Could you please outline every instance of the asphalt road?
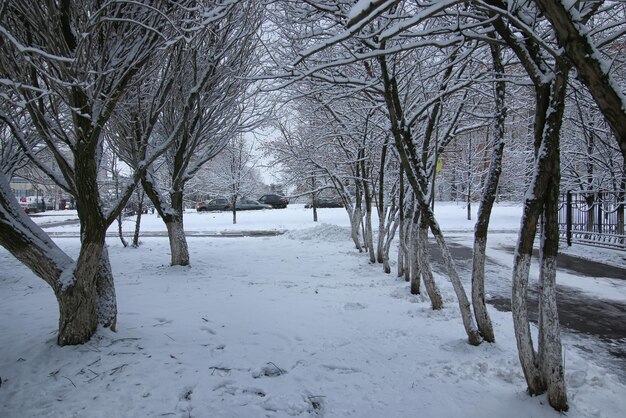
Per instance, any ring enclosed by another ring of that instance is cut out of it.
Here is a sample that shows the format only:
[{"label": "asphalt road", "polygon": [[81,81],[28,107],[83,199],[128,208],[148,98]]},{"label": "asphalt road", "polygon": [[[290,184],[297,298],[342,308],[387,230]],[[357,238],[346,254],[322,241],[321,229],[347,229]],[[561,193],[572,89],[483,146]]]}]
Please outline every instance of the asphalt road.
[{"label": "asphalt road", "polygon": [[[557,285],[557,300],[560,323],[565,331],[592,336],[601,340],[606,351],[615,360],[614,364],[621,369],[621,377],[626,380],[626,304],[616,301],[594,298],[587,294],[567,286]],[[560,254],[557,261],[558,269],[581,276],[595,278],[599,277],[626,280],[626,269],[621,268],[583,259],[565,254]],[[449,242],[450,251],[457,262],[457,267],[469,276],[471,269],[472,252],[471,248],[453,242]],[[511,311],[510,288],[490,289],[486,291],[492,295],[488,302],[500,311]],[[530,320],[536,323],[538,309],[538,289],[529,287],[528,304]],[[486,268],[492,267],[492,271],[502,271],[503,278],[508,274],[506,283],[510,283],[511,268],[504,269],[502,265],[488,257],[486,263]],[[431,243],[431,251],[434,267],[443,274],[445,274],[439,250],[435,243]],[[505,247],[501,249],[513,254],[514,247]],[[580,347],[584,350],[591,352],[591,348]],[[538,251],[534,255],[538,258]]]}]

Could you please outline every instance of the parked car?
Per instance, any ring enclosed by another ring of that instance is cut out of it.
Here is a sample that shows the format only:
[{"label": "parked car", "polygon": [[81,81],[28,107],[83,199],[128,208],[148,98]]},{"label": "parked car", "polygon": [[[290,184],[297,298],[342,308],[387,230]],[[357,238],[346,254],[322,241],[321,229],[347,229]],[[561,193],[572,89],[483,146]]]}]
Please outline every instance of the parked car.
[{"label": "parked car", "polygon": [[23,203],[25,202],[20,202],[20,206],[23,211],[27,213],[37,213],[41,211],[41,206],[39,205],[35,202]]},{"label": "parked car", "polygon": [[249,199],[242,199],[237,201],[235,205],[236,210],[255,210],[268,209],[272,209],[272,205],[261,203],[255,200]]},{"label": "parked car", "polygon": [[[318,208],[337,208],[344,207],[344,205],[342,201],[338,198],[318,198],[316,199],[315,200],[315,206]],[[309,203],[305,205],[305,208],[311,208],[313,207],[313,203]]]},{"label": "parked car", "polygon": [[224,198],[217,198],[207,201],[198,202],[196,205],[196,209],[198,212],[207,211],[215,211],[230,210],[231,206],[230,202]]},{"label": "parked car", "polygon": [[289,203],[288,199],[282,196],[275,194],[265,194],[257,200],[261,203],[270,205],[274,208],[286,208]]}]

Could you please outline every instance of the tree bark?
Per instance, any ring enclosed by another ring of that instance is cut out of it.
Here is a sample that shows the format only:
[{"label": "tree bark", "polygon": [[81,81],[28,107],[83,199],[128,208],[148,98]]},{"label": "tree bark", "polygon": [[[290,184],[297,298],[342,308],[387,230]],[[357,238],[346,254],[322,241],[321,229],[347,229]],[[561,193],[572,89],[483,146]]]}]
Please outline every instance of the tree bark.
[{"label": "tree bark", "polygon": [[183,224],[182,216],[178,216],[170,215],[165,221],[168,233],[171,255],[171,266],[185,266],[189,265],[189,254]]},{"label": "tree bark", "polygon": [[128,243],[124,237],[123,230],[123,226],[122,215],[121,213],[117,216],[116,223],[117,221],[118,231],[118,235],[123,246],[123,247],[127,247]]},{"label": "tree bark", "polygon": [[21,262],[50,285],[56,296],[59,308],[59,324],[57,343],[61,345],[81,344],[89,340],[96,330],[98,322],[98,315],[96,289],[96,273],[98,269],[101,250],[96,242],[92,245],[82,242],[79,260],[76,264],[35,224],[20,209],[4,176],[0,174],[0,244]]},{"label": "tree bark", "polygon": [[482,340],[479,332],[473,318],[471,306],[468,299],[455,266],[454,262],[444,238],[443,234],[427,202],[420,202],[420,206],[422,212],[421,216],[425,216],[431,231],[437,242],[439,247],[454,290],[457,297],[463,323],[466,332],[468,336],[468,343],[472,345],[479,345]]},{"label": "tree bark", "polygon": [[504,69],[501,60],[500,47],[494,43],[490,45],[494,69],[494,75],[496,79],[494,96],[495,102],[495,119],[493,133],[491,163],[479,206],[474,233],[473,258],[472,263],[472,301],[475,317],[480,334],[487,342],[495,342],[495,336],[485,301],[485,291],[484,276],[486,252],[488,229],[491,213],[496,197],[499,180],[502,169],[502,160],[504,145],[505,124],[507,111],[505,103],[506,86],[503,79]]},{"label": "tree bark", "polygon": [[189,265],[190,259],[183,224],[183,215],[184,211],[183,198],[184,192],[181,188],[170,192],[170,199],[171,203],[169,206],[164,202],[152,179],[151,173],[146,173],[141,180],[143,189],[146,194],[163,220],[167,228],[171,254],[171,266],[179,265],[184,266]]},{"label": "tree bark", "polygon": [[421,272],[422,258],[425,253],[423,252],[421,247],[423,243],[420,239],[421,237],[419,233],[419,211],[414,211],[412,225],[410,230],[411,250],[409,257],[410,275],[410,293],[415,295],[420,294],[420,283],[422,274]]},{"label": "tree bark", "polygon": [[97,296],[98,324],[106,328],[110,328],[112,331],[116,331],[117,310],[116,295],[113,276],[107,247],[106,244],[103,248],[99,266],[96,286]]},{"label": "tree bark", "polygon": [[385,171],[387,156],[388,138],[386,138],[382,148],[378,176],[378,189],[377,210],[379,221],[379,231],[377,243],[377,254],[376,258],[378,263],[385,263],[384,247],[385,249],[386,234],[388,230],[385,226],[385,221],[387,210],[385,199]]},{"label": "tree bark", "polygon": [[[364,179],[363,184],[364,196],[366,213],[365,216],[365,222],[364,227],[365,231],[364,238],[364,243],[369,253],[370,263],[375,264],[376,262],[376,256],[374,248],[373,236],[372,223],[372,198],[369,187],[368,183]],[[363,169],[361,173],[365,174],[365,169]],[[379,230],[379,234],[383,233]]]},{"label": "tree bark", "polygon": [[[530,395],[536,395],[548,391],[548,398],[552,407],[563,412],[568,409],[561,354],[560,331],[556,306],[556,257],[558,250],[558,193],[560,176],[559,159],[559,141],[569,68],[561,60],[557,65],[557,70],[553,83],[536,87],[537,103],[535,133],[538,143],[534,177],[524,205],[523,219],[514,262],[512,310],[520,360],[527,381]],[[540,277],[539,354],[534,351],[527,310],[527,294],[529,270],[538,220],[543,212],[545,221],[540,254],[541,254]]]},{"label": "tree bark", "polygon": [[441,250],[448,273],[457,297],[463,323],[468,339],[468,343],[472,345],[479,345],[482,340],[474,321],[470,304],[457,272],[447,244],[426,198],[426,194],[428,187],[428,182],[423,173],[415,147],[410,127],[406,126],[402,110],[402,106],[397,86],[396,80],[389,76],[385,57],[378,58],[380,64],[385,90],[385,99],[391,125],[391,129],[399,155],[410,185],[412,189],[422,216],[425,216]]},{"label": "tree bark", "polygon": [[406,251],[405,238],[405,230],[404,226],[405,222],[405,199],[404,176],[404,172],[401,165],[399,177],[399,193],[398,204],[399,212],[398,214],[399,218],[398,222],[399,236],[397,263],[397,277],[401,277],[404,276],[405,268]]},{"label": "tree bark", "polygon": [[142,216],[143,212],[145,192],[137,190],[136,192],[138,199],[138,208],[136,216],[135,228],[134,230],[132,246],[136,248],[139,247],[139,239],[141,223]]},{"label": "tree bark", "polygon": [[435,281],[429,261],[428,236],[428,224],[420,222],[420,226],[418,229],[418,256],[419,266],[427,293],[431,301],[431,306],[433,310],[438,310],[443,308],[443,300]]}]

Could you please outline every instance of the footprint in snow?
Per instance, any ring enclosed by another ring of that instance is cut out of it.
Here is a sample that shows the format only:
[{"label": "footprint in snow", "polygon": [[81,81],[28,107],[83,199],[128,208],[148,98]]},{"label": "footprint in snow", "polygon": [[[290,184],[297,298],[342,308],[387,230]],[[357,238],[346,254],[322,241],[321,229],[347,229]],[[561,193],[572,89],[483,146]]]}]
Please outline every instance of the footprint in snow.
[{"label": "footprint in snow", "polygon": [[282,369],[273,363],[269,362],[264,366],[260,368],[254,369],[251,374],[253,378],[257,379],[263,377],[276,377],[287,373],[286,370]]},{"label": "footprint in snow", "polygon": [[367,308],[367,306],[363,304],[359,303],[350,302],[345,304],[344,307],[345,310],[362,310]]}]

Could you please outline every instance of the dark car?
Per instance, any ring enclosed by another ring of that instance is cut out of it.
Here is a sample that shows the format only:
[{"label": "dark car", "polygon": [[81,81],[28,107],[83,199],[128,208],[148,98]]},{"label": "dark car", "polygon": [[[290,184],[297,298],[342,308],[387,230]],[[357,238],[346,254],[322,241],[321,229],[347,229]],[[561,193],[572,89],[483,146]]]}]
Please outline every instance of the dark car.
[{"label": "dark car", "polygon": [[196,209],[198,212],[207,211],[215,211],[230,210],[231,206],[230,202],[226,199],[222,198],[216,198],[208,201],[198,202],[196,205]]},{"label": "dark car", "polygon": [[252,199],[242,199],[237,201],[235,205],[236,210],[255,210],[268,209],[272,209],[272,206],[268,204],[264,204]]},{"label": "dark car", "polygon": [[258,199],[258,201],[264,204],[270,205],[274,208],[286,208],[289,202],[287,198],[276,194],[267,194]]},{"label": "dark car", "polygon": [[41,211],[41,207],[38,203],[34,202],[24,203],[26,202],[20,202],[20,206],[23,211],[27,213],[37,213]]},{"label": "dark car", "polygon": [[[339,208],[344,207],[343,202],[338,198],[322,198],[315,198],[315,207],[320,208]],[[314,203],[309,203],[305,205],[305,208],[312,208]]]}]

